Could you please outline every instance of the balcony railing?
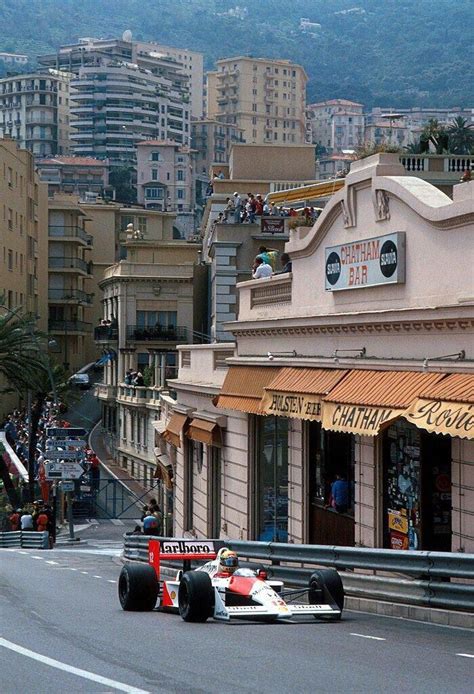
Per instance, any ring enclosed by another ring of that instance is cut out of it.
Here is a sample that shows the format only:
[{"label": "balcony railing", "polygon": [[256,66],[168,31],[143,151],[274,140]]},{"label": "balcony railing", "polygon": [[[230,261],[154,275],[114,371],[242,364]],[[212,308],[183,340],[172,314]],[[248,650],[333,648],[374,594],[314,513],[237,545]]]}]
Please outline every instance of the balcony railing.
[{"label": "balcony railing", "polygon": [[251,307],[287,303],[291,302],[292,279],[289,275],[286,280],[275,281],[271,282],[259,281],[255,283],[255,286],[251,287],[251,294],[250,298],[251,302]]},{"label": "balcony railing", "polygon": [[66,289],[63,288],[59,289],[48,289],[48,300],[52,302],[59,301],[66,301],[74,303],[80,303],[91,304],[93,300],[93,295],[78,289]]},{"label": "balcony railing", "polygon": [[130,325],[127,328],[127,341],[161,341],[187,343],[187,328],[179,326],[166,328],[161,326],[149,327],[145,327]]},{"label": "balcony railing", "polygon": [[78,270],[87,274],[91,274],[92,269],[91,264],[80,258],[68,257],[49,257],[48,264],[49,269],[73,269]]},{"label": "balcony railing", "polygon": [[117,386],[108,384],[101,383],[97,383],[95,386],[95,396],[100,399],[111,400],[115,400],[117,395]]},{"label": "balcony railing", "polygon": [[87,234],[82,228],[75,226],[50,225],[48,228],[48,234],[50,238],[76,238],[84,242],[89,244],[90,240],[92,239],[91,235]]},{"label": "balcony railing", "polygon": [[50,332],[58,332],[64,334],[81,332],[82,333],[87,333],[92,331],[92,324],[88,322],[81,321],[67,320],[48,320],[48,328]]},{"label": "balcony railing", "polygon": [[118,328],[109,326],[98,326],[94,328],[94,341],[118,341]]}]

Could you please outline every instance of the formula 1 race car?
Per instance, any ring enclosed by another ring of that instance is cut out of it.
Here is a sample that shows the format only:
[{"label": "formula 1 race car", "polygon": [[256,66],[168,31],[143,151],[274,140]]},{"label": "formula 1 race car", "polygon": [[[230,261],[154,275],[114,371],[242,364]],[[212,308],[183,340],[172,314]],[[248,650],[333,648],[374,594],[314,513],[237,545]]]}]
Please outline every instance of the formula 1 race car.
[{"label": "formula 1 race car", "polygon": [[[344,603],[344,594],[342,582],[337,571],[330,569],[314,570],[306,588],[285,589],[282,581],[268,579],[264,568],[239,568],[237,554],[226,547],[217,548],[215,541],[199,540],[170,540],[162,541],[149,539],[149,564],[128,563],[122,568],[118,585],[119,600],[123,609],[133,611],[152,611],[157,603],[160,610],[177,612],[187,622],[204,622],[210,617],[222,621],[228,621],[232,618],[244,618],[254,620],[281,621],[300,616],[327,617],[340,620]],[[172,560],[183,561],[183,569],[189,568],[191,560],[207,562],[193,570],[178,570],[174,579],[160,579],[160,568],[162,560],[168,561]]]}]

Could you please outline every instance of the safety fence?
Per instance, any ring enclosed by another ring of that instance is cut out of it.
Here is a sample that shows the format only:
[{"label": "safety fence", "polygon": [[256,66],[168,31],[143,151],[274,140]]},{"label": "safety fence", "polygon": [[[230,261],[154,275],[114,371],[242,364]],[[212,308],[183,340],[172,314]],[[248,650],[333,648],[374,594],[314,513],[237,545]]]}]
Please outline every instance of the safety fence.
[{"label": "safety fence", "polygon": [[[239,553],[242,565],[260,563],[264,565],[270,578],[281,579],[294,586],[306,586],[314,567],[335,567],[340,573],[346,594],[351,596],[406,604],[474,612],[474,554],[449,553],[420,551],[406,551],[315,545],[305,545],[240,541],[214,541]],[[124,535],[124,558],[131,561],[148,561],[148,542],[151,537],[140,535]],[[153,538],[163,540],[172,538]]]},{"label": "safety fence", "polygon": [[40,532],[36,531],[11,531],[9,532],[0,532],[0,548],[15,548],[19,547],[24,548],[49,549],[49,531],[44,531]]}]

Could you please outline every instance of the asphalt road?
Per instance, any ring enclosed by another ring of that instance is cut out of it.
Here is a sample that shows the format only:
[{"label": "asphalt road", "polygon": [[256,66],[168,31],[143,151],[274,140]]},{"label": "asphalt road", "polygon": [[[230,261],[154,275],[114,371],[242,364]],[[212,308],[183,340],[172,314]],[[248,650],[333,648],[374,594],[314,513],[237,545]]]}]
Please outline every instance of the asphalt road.
[{"label": "asphalt road", "polygon": [[3,694],[85,692],[216,692],[220,694],[282,692],[382,692],[386,694],[406,692],[453,693],[471,693],[474,673],[474,637],[469,631],[345,611],[341,623],[318,622],[312,618],[303,623],[271,625],[245,622],[188,624],[175,615],[158,613],[126,613],[121,610],[117,595],[117,580],[120,570],[121,535],[126,527],[108,522],[83,528],[82,536],[89,540],[77,547],[62,546],[52,551],[18,550],[0,550],[0,690]]}]

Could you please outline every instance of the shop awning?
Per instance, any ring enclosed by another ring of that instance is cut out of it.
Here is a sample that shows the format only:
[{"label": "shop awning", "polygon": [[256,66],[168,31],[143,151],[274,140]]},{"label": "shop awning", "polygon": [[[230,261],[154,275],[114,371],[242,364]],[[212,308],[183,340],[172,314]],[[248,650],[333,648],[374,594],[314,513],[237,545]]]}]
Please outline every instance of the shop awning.
[{"label": "shop awning", "polygon": [[324,429],[370,436],[376,436],[383,426],[405,414],[406,410],[422,392],[438,383],[443,378],[443,374],[406,371],[389,371],[353,370],[324,398],[322,412],[322,425]]},{"label": "shop awning", "polygon": [[321,421],[321,401],[341,380],[349,371],[341,369],[329,369],[282,367],[265,389],[265,393],[261,405],[264,414],[294,418]]},{"label": "shop awning", "polygon": [[155,454],[157,465],[153,475],[154,479],[160,479],[164,484],[167,489],[171,491],[173,486],[173,469],[168,456],[161,453],[160,449],[155,448]]},{"label": "shop awning", "polygon": [[264,394],[264,390],[279,371],[279,367],[243,366],[231,366],[227,374],[219,396],[217,402],[217,407],[227,409],[236,410],[252,414],[264,414],[261,408],[261,401]]},{"label": "shop awning", "polygon": [[183,429],[187,422],[188,418],[186,415],[176,412],[174,412],[171,417],[163,434],[163,438],[167,441],[173,445],[177,447],[181,447],[181,434]]},{"label": "shop awning", "polygon": [[187,437],[195,441],[211,446],[216,446],[220,447],[222,444],[222,434],[220,426],[214,422],[198,418],[193,418],[191,421],[186,433]]},{"label": "shop awning", "polygon": [[411,406],[405,416],[408,420],[417,426],[425,429],[430,432],[450,435],[456,437],[474,439],[474,374],[450,374],[437,383],[430,387],[423,389],[415,403]]},{"label": "shop awning", "polygon": [[165,422],[162,420],[156,420],[152,422],[152,426],[155,431],[160,434],[163,434],[167,428]]}]

